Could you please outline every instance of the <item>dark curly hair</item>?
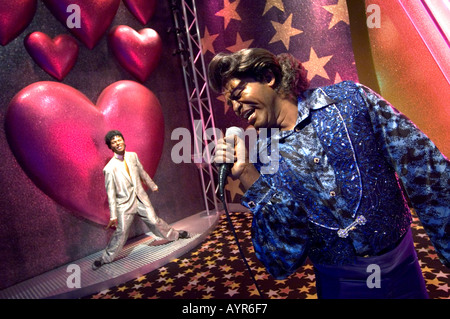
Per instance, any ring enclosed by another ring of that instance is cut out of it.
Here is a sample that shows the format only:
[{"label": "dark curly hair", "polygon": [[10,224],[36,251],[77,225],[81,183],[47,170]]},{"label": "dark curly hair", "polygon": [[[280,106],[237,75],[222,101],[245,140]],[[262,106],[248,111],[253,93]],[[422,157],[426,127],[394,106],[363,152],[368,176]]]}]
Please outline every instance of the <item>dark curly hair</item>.
[{"label": "dark curly hair", "polygon": [[124,140],[125,140],[121,132],[117,130],[110,130],[105,136],[105,142],[109,149],[111,149],[111,141],[114,137],[119,136]]},{"label": "dark curly hair", "polygon": [[286,98],[295,99],[310,86],[307,77],[307,71],[299,61],[290,54],[286,53],[275,55],[267,50],[259,48],[242,49],[234,53],[219,53],[213,58],[208,67],[208,74],[209,84],[212,89],[217,92],[222,92],[227,82],[233,78],[241,79],[249,76],[259,82],[264,82],[271,71],[275,78],[275,88],[276,92]]}]

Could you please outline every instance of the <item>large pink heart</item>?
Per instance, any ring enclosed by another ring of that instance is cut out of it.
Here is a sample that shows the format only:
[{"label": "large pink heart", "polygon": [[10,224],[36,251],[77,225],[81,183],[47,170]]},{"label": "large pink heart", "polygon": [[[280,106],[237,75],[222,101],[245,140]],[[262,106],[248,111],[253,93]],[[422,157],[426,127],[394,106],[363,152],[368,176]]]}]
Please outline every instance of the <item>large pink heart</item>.
[{"label": "large pink heart", "polygon": [[[91,50],[98,42],[110,25],[117,11],[120,4],[120,0],[79,0],[75,1],[71,0],[42,0],[56,18],[65,26],[69,28],[69,31],[73,34]],[[80,23],[79,27],[68,27],[68,22],[75,23],[78,15],[81,23]],[[78,6],[78,8],[73,6],[74,4]],[[72,5],[70,9],[68,5]]]},{"label": "large pink heart", "polygon": [[148,28],[142,29],[138,32],[128,26],[122,25],[114,27],[110,32],[108,38],[108,42],[114,55],[122,67],[128,71],[142,82],[146,80],[158,64],[162,51],[162,42],[160,36],[155,30]]},{"label": "large pink heart", "polygon": [[148,89],[137,82],[129,81],[119,81],[108,86],[99,96],[96,107],[85,95],[70,86],[57,82],[42,81],[29,85],[16,94],[9,104],[5,120],[6,136],[12,151],[20,164],[30,178],[41,190],[58,203],[94,222],[105,225],[109,219],[109,214],[102,170],[113,154],[105,144],[104,137],[108,130],[117,129],[123,133],[128,150],[136,152],[147,172],[152,176],[156,171],[162,151],[164,136],[164,122],[160,104],[156,96]]},{"label": "large pink heart", "polygon": [[35,14],[37,6],[37,0],[23,0],[7,1],[3,0],[5,1],[0,1],[0,44],[4,46],[14,39],[17,36],[28,26]]},{"label": "large pink heart", "polygon": [[68,35],[64,34],[56,36],[53,40],[43,32],[33,32],[25,38],[24,43],[27,50],[35,62],[45,71],[60,81],[68,74],[74,65],[77,59],[79,49],[76,40]]},{"label": "large pink heart", "polygon": [[140,22],[144,25],[147,24],[150,19],[153,15],[156,9],[157,0],[124,0],[124,4],[129,10],[137,19]]}]

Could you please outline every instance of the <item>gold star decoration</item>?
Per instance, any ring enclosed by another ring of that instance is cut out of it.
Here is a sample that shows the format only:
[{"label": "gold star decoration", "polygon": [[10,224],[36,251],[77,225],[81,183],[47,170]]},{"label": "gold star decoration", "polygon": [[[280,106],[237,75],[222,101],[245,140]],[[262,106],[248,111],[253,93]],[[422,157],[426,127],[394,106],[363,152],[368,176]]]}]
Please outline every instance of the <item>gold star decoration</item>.
[{"label": "gold star decoration", "polygon": [[224,8],[216,13],[215,15],[218,16],[224,17],[224,29],[226,29],[232,18],[233,19],[240,21],[241,19],[240,15],[237,13],[236,9],[240,2],[240,0],[237,0],[232,3],[231,4],[229,0],[224,0]]},{"label": "gold star decoration", "polygon": [[266,3],[263,14],[261,15],[263,15],[269,11],[272,7],[275,7],[284,12],[284,6],[282,2],[282,0],[267,0]]},{"label": "gold star decoration", "polygon": [[232,178],[228,177],[227,180],[227,184],[225,187],[225,189],[229,191],[231,195],[231,200],[233,201],[237,193],[238,194],[243,195],[243,193],[239,186],[240,184],[240,183],[239,179],[233,180]]},{"label": "gold star decoration", "polygon": [[329,79],[328,75],[324,67],[329,61],[332,57],[332,55],[319,58],[313,48],[311,48],[309,61],[307,61],[302,63],[305,68],[306,68],[307,72],[307,76],[308,80],[310,80],[316,76],[316,75]]},{"label": "gold star decoration", "polygon": [[330,30],[333,26],[342,21],[347,24],[350,25],[348,11],[346,0],[339,0],[337,4],[333,5],[323,6],[324,9],[333,14],[332,20],[331,21],[329,25]]},{"label": "gold star decoration", "polygon": [[253,41],[253,39],[247,40],[248,41],[243,41],[239,33],[237,33],[236,38],[236,43],[232,46],[226,47],[226,49],[232,52],[236,52],[242,49],[246,49],[250,47],[250,45]]},{"label": "gold star decoration", "polygon": [[292,22],[293,14],[291,13],[284,23],[280,23],[273,21],[271,21],[272,25],[276,31],[276,33],[272,38],[269,43],[270,44],[278,41],[282,41],[287,50],[289,50],[289,46],[290,40],[291,37],[302,33],[303,31],[292,27]]},{"label": "gold star decoration", "polygon": [[205,30],[203,38],[201,40],[202,48],[202,52],[203,56],[207,51],[213,52],[211,53],[215,54],[213,43],[219,35],[220,34],[217,34],[211,35],[207,27],[205,27]]}]

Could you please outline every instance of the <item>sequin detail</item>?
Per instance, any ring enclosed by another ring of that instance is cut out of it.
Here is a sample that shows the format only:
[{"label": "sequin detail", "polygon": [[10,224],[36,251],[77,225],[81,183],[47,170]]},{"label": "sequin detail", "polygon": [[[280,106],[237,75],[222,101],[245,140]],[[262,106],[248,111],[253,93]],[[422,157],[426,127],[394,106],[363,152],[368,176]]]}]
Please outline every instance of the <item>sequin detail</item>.
[{"label": "sequin detail", "polygon": [[[414,124],[368,88],[352,82],[343,82],[338,84],[309,91],[299,99],[299,116],[295,130],[279,132],[276,137],[280,151],[278,171],[271,174],[263,174],[245,194],[241,202],[253,211],[252,238],[256,254],[273,276],[283,278],[291,273],[308,257],[315,263],[334,265],[351,263],[356,256],[375,255],[381,251],[392,248],[409,228],[411,220],[410,208],[402,191],[401,183],[405,186],[410,199],[442,260],[448,262],[450,251],[448,240],[450,195],[448,190],[449,180],[449,162],[426,136],[416,128]],[[259,144],[270,147],[270,139]],[[260,171],[264,164],[258,163],[255,167]],[[421,148],[415,148],[416,142]]]}]

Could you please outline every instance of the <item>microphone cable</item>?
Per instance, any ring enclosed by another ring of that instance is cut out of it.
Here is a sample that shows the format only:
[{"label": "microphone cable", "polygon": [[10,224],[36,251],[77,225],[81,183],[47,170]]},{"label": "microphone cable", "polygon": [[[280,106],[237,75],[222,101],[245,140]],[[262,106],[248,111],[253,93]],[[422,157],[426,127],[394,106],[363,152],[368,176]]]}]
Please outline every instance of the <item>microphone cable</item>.
[{"label": "microphone cable", "polygon": [[264,299],[264,297],[257,283],[253,273],[248,263],[244,253],[239,242],[238,237],[236,232],[228,210],[224,190],[226,179],[230,171],[230,164],[222,164],[219,168],[219,196],[221,201],[222,201],[227,218],[239,251],[242,259],[247,268],[253,282],[260,297]]}]

